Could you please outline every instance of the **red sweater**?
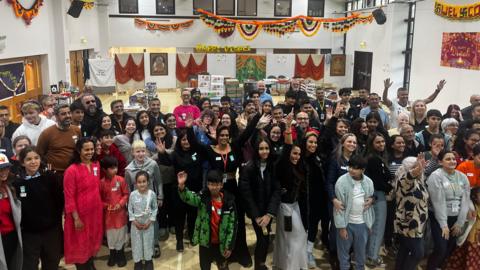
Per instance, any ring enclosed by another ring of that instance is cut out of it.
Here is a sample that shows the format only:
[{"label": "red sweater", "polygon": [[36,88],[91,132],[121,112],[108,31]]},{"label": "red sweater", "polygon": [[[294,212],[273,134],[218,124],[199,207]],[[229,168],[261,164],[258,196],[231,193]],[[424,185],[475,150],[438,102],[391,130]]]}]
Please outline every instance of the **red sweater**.
[{"label": "red sweater", "polygon": [[[107,155],[102,149],[102,153],[97,157],[98,161],[101,161],[105,156],[110,156],[116,158],[118,162],[118,170],[117,174],[123,177],[125,176],[125,169],[127,165],[126,159],[125,158],[114,143],[109,148],[109,154]],[[104,178],[105,176],[102,169],[99,177]]]}]

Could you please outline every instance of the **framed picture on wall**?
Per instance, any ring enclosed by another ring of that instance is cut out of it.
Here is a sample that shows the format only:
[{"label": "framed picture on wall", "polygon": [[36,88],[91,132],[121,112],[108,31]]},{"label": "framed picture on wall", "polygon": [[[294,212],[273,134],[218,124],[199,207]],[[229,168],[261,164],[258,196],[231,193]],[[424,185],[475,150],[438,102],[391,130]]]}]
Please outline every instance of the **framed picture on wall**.
[{"label": "framed picture on wall", "polygon": [[139,13],[138,0],[119,0],[119,13],[136,14],[138,14]]},{"label": "framed picture on wall", "polygon": [[168,53],[150,53],[150,75],[153,76],[163,76],[168,75]]},{"label": "framed picture on wall", "polygon": [[331,56],[330,69],[330,76],[345,76],[346,56],[347,55],[341,54],[332,54]]}]

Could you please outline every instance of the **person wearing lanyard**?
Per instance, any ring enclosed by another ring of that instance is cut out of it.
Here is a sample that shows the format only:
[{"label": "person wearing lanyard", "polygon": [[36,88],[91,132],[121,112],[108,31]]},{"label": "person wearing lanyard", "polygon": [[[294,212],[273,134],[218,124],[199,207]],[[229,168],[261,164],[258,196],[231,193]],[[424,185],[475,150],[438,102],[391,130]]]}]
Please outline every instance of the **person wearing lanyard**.
[{"label": "person wearing lanyard", "polygon": [[12,192],[12,188],[8,183],[11,164],[8,159],[4,154],[0,154],[0,236],[1,234],[0,243],[0,269],[21,270],[23,261],[22,242],[22,238],[20,225],[21,215],[21,203]]},{"label": "person wearing lanyard", "polygon": [[454,169],[457,165],[454,153],[451,151],[442,151],[438,154],[438,158],[442,167],[433,172],[429,177],[427,181],[428,191],[433,207],[433,212],[428,213],[431,218],[431,227],[434,244],[434,249],[428,260],[427,266],[427,270],[432,270],[440,268],[445,260],[452,252],[455,246],[457,236],[459,236],[466,221],[467,215],[469,209],[470,189],[470,185],[466,175]]},{"label": "person wearing lanyard", "polygon": [[224,189],[235,195],[238,218],[238,227],[235,245],[231,255],[230,262],[238,261],[243,267],[249,267],[253,264],[246,243],[245,218],[245,214],[242,201],[237,184],[236,177],[236,173],[242,162],[242,148],[256,128],[261,128],[270,122],[272,116],[265,116],[261,117],[258,113],[250,121],[242,134],[231,143],[230,140],[229,128],[224,126],[218,127],[216,132],[217,138],[217,145],[207,146],[207,155],[211,170],[221,170],[224,184]]}]

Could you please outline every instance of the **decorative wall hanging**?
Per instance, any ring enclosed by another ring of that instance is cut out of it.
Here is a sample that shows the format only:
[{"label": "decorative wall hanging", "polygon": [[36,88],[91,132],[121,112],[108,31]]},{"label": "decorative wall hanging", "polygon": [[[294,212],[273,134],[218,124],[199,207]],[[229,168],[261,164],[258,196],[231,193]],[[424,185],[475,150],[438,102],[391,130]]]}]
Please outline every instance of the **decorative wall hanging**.
[{"label": "decorative wall hanging", "polygon": [[266,55],[251,55],[237,54],[236,57],[236,76],[240,83],[242,83],[246,80],[250,79],[257,80],[257,81],[266,78]]},{"label": "decorative wall hanging", "polygon": [[129,54],[126,64],[122,66],[118,55],[115,55],[115,76],[117,83],[124,84],[133,79],[133,80],[138,82],[145,80],[144,65],[144,59],[142,56],[140,64],[136,64],[131,54]]},{"label": "decorative wall hanging", "polygon": [[30,25],[32,19],[38,15],[40,7],[43,5],[43,0],[35,0],[35,1],[30,8],[24,8],[20,2],[19,4],[19,0],[7,0],[12,6],[17,17],[22,17],[27,25]]},{"label": "decorative wall hanging", "polygon": [[295,69],[294,76],[302,78],[310,78],[317,81],[324,78],[324,56],[316,54],[297,54],[295,58]]},{"label": "decorative wall hanging", "polygon": [[450,20],[467,21],[476,20],[480,20],[480,2],[475,3],[471,4],[461,5],[456,5],[448,4],[440,0],[436,0],[434,7],[434,13],[439,16]]},{"label": "decorative wall hanging", "polygon": [[10,98],[17,95],[24,94],[26,90],[25,79],[25,75],[24,62],[17,62],[15,63],[11,63],[0,65],[0,100]]},{"label": "decorative wall hanging", "polygon": [[176,31],[189,28],[193,24],[193,20],[184,21],[184,22],[170,24],[166,24],[150,21],[143,19],[135,18],[134,21],[135,25],[138,27],[144,28],[148,30],[155,31],[157,30],[166,32],[169,31]]},{"label": "decorative wall hanging", "polygon": [[463,33],[443,33],[442,43],[441,60],[441,66],[465,69],[480,70],[480,32],[465,32]]},{"label": "decorative wall hanging", "polygon": [[95,5],[94,0],[82,0],[83,4],[83,8],[87,10],[89,10],[93,9],[94,5]]},{"label": "decorative wall hanging", "polygon": [[150,53],[150,74],[151,76],[155,76],[168,75],[168,53]]},{"label": "decorative wall hanging", "polygon": [[330,76],[345,76],[346,60],[346,55],[342,54],[333,54],[331,55],[330,68]]},{"label": "decorative wall hanging", "polygon": [[195,52],[200,53],[235,53],[240,52],[242,53],[249,52],[252,50],[250,46],[221,46],[213,45],[197,44],[195,48]]},{"label": "decorative wall hanging", "polygon": [[349,30],[357,24],[369,24],[373,22],[373,15],[361,16],[356,13],[350,16],[341,18],[322,18],[310,17],[302,15],[284,19],[272,21],[259,21],[239,20],[231,19],[213,14],[201,9],[197,9],[197,12],[201,14],[200,18],[206,25],[210,27],[223,38],[231,36],[235,30],[235,26],[243,38],[247,40],[253,40],[262,30],[267,33],[280,37],[288,33],[292,33],[299,27],[304,35],[310,37],[315,35],[318,31],[323,23],[325,30],[330,30],[334,32],[345,32]]},{"label": "decorative wall hanging", "polygon": [[196,75],[201,73],[207,72],[207,58],[206,54],[202,53],[196,54],[189,54],[191,53],[182,54],[178,53],[176,59],[176,77],[178,81],[183,83],[188,81],[189,76]]}]

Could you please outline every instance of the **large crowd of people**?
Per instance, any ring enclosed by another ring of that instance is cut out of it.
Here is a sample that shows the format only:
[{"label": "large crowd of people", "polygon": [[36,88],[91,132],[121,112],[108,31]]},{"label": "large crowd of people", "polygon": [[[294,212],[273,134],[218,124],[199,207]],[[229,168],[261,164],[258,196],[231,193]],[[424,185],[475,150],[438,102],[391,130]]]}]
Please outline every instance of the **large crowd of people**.
[{"label": "large crowd of people", "polygon": [[[11,122],[9,108],[0,105],[0,270],[38,270],[57,270],[61,259],[81,270],[95,270],[95,257],[103,243],[110,251],[107,265],[123,267],[127,264],[125,247],[131,248],[135,270],[154,268],[153,259],[161,257],[161,240],[170,234],[175,234],[177,252],[184,252],[184,237],[193,245],[199,245],[199,268],[208,270],[214,262],[219,269],[227,269],[232,262],[259,270],[267,269],[266,260],[273,233],[273,265],[275,269],[290,270],[316,268],[316,260],[313,249],[318,239],[333,269],[360,269],[385,266],[383,256],[391,256],[398,270],[414,270],[424,258],[428,269],[478,269],[480,256],[480,95],[471,95],[469,106],[461,110],[458,105],[451,104],[444,112],[426,108],[441,92],[447,82],[441,80],[432,94],[424,99],[410,102],[408,90],[399,87],[396,99],[389,99],[388,91],[393,83],[387,78],[382,96],[362,89],[354,98],[350,89],[340,89],[337,100],[328,99],[325,88],[317,88],[315,99],[310,98],[294,82],[285,95],[285,100],[276,105],[263,83],[247,94],[241,111],[235,111],[228,95],[221,98],[221,104],[213,104],[196,90],[181,90],[181,103],[170,113],[161,112],[161,99],[149,99],[147,110],[139,110],[133,117],[125,113],[122,99],[110,103],[111,115],[104,113],[100,100],[93,93],[85,93],[71,104],[58,104],[51,96],[21,104],[22,124]],[[247,218],[251,220],[256,239],[254,254],[250,254],[246,239]]]}]

